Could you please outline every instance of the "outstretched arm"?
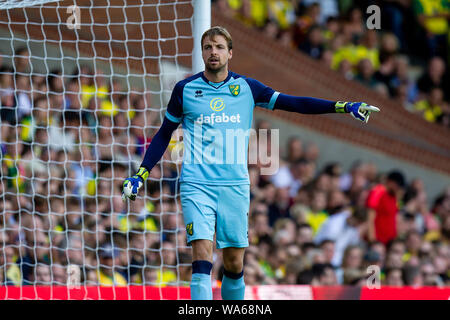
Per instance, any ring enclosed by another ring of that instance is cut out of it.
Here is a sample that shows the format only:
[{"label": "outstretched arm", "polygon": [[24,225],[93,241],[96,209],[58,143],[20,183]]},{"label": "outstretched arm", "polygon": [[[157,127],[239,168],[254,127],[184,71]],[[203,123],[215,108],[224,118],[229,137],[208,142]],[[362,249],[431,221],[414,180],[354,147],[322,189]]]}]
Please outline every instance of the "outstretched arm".
[{"label": "outstretched arm", "polygon": [[273,109],[276,109],[305,114],[316,114],[335,113],[335,106],[336,102],[327,100],[308,97],[303,97],[293,96],[285,94],[280,93],[278,96]]},{"label": "outstretched arm", "polygon": [[280,93],[277,98],[274,105],[274,109],[278,109],[293,112],[305,114],[314,114],[337,113],[350,113],[355,118],[366,123],[368,120],[371,112],[376,112],[380,111],[377,107],[371,106],[361,102],[350,102],[332,101],[308,97],[300,97],[288,95]]},{"label": "outstretched arm", "polygon": [[350,102],[332,101],[308,97],[293,96],[280,93],[256,80],[247,77],[246,80],[251,89],[256,106],[269,109],[271,110],[276,109],[305,114],[345,113],[350,113],[354,118],[366,123],[368,120],[371,112],[380,112],[378,108],[362,102]]},{"label": "outstretched arm", "polygon": [[165,117],[163,123],[146,151],[145,155],[138,172],[133,176],[125,180],[123,184],[122,198],[124,202],[127,197],[134,201],[136,197],[139,189],[148,177],[150,171],[163,155],[169,144],[173,133],[177,128],[179,124],[171,121]]}]

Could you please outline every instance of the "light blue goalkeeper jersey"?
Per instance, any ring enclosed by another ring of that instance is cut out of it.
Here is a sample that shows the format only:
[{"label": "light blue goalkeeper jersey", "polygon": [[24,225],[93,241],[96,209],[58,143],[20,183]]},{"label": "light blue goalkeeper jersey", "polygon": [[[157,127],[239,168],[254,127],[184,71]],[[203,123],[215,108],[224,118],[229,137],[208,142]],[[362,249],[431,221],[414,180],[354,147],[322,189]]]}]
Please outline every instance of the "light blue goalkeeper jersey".
[{"label": "light blue goalkeeper jersey", "polygon": [[252,123],[254,106],[259,106],[264,108],[273,109],[279,93],[261,83],[256,80],[230,72],[223,83],[211,83],[201,72],[177,83],[172,93],[165,116],[171,121],[182,124],[184,149],[183,163],[180,181],[200,184],[221,185],[229,185],[250,184],[247,166],[249,132]]}]

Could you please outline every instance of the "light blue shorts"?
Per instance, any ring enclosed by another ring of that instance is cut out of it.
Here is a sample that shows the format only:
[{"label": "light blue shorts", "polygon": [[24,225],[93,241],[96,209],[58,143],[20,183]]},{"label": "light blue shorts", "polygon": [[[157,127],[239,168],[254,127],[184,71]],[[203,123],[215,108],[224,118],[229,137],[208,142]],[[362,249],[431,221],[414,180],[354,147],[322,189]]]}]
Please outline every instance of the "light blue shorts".
[{"label": "light blue shorts", "polygon": [[232,185],[228,186],[204,185],[183,182],[180,185],[180,195],[184,221],[186,228],[188,245],[193,240],[204,239],[214,241],[214,233],[216,233],[216,245],[218,249],[230,247],[241,248],[248,247],[248,214],[250,202],[250,185]]}]

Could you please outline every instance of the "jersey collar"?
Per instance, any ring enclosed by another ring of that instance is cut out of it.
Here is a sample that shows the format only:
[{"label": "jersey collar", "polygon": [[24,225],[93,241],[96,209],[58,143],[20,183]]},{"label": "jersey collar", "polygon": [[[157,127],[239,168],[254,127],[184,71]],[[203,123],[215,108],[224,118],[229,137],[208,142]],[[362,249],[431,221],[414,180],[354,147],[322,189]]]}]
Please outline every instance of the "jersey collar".
[{"label": "jersey collar", "polygon": [[212,84],[214,82],[210,82],[204,75],[204,72],[201,72],[201,76],[202,78],[207,84],[216,89],[219,89],[221,87],[230,80],[232,76],[232,72],[230,71],[228,71],[228,75],[226,79],[219,84],[218,82],[217,85],[219,86],[216,86]]}]

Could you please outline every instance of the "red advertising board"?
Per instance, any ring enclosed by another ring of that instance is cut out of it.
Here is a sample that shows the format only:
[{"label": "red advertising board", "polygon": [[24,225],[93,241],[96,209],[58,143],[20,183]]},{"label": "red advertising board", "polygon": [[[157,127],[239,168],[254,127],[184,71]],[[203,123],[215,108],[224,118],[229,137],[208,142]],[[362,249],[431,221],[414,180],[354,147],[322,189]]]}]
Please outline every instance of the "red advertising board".
[{"label": "red advertising board", "polygon": [[360,300],[450,300],[450,287],[439,288],[437,287],[422,287],[418,288],[408,287],[383,287],[379,289],[362,288]]},{"label": "red advertising board", "polygon": [[12,299],[13,300],[94,300],[186,300],[190,299],[190,291],[189,287],[166,287],[162,288],[158,287],[144,286],[110,287],[102,287],[92,286],[86,287],[82,286],[78,288],[70,288],[63,286],[27,286],[17,287],[10,286],[6,287],[0,287],[0,300]]},{"label": "red advertising board", "polygon": [[[435,287],[423,287],[419,288],[405,287],[382,287],[378,289],[363,288],[346,286],[326,287],[318,287],[294,285],[277,285],[273,286],[246,286],[245,300],[450,300],[450,287],[441,288]],[[94,286],[88,287],[70,288],[63,286],[24,286],[20,287],[8,286],[1,286],[0,291],[0,300],[190,300],[190,287],[163,287],[165,288],[146,286],[108,287],[98,287]],[[221,300],[220,288],[213,288],[215,300]]]}]

